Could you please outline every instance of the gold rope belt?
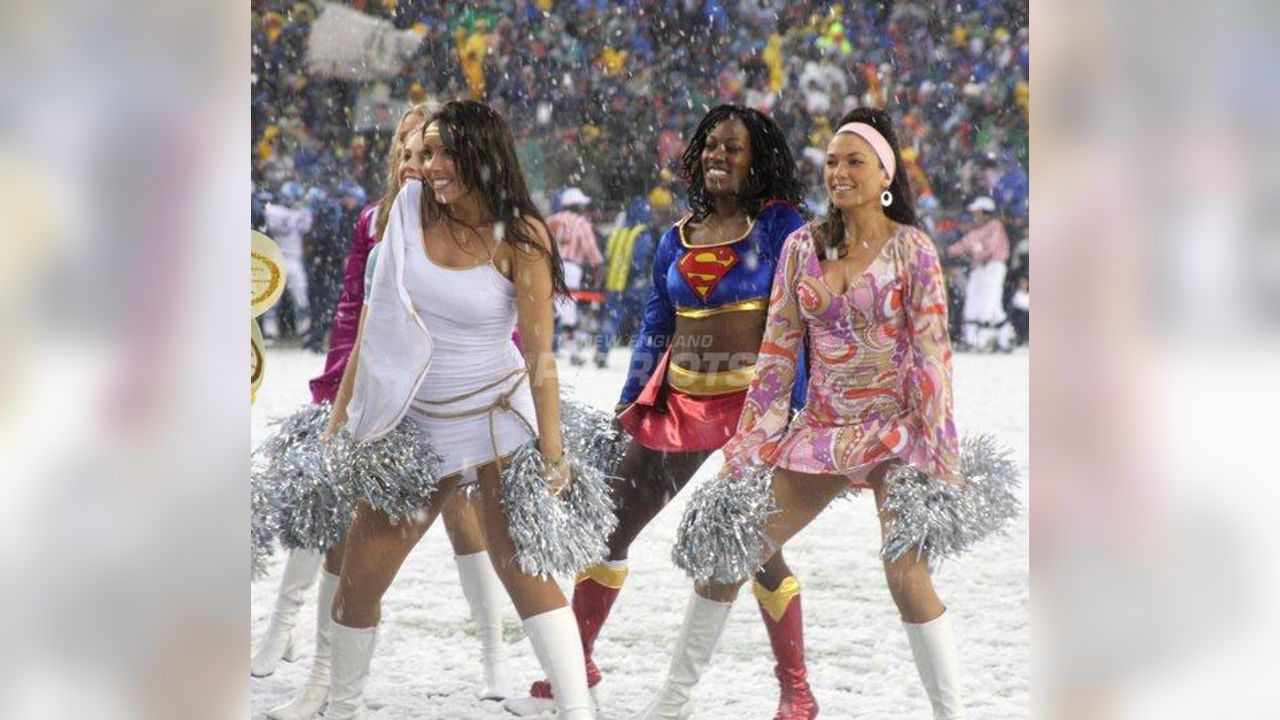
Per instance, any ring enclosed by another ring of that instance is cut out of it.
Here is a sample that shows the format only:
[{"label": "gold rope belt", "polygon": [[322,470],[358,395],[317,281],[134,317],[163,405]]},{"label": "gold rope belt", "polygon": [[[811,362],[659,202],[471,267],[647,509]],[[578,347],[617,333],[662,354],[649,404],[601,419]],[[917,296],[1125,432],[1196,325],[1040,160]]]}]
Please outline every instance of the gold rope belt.
[{"label": "gold rope belt", "polygon": [[[463,419],[487,415],[489,432],[495,460],[501,473],[501,463],[496,436],[495,413],[499,411],[508,411],[519,419],[534,438],[539,434],[534,427],[522,413],[511,405],[511,399],[524,381],[528,378],[528,368],[517,368],[501,378],[477,389],[457,396],[441,400],[429,401],[414,398],[412,410],[420,415],[428,418],[449,420],[456,419]],[[514,377],[516,381],[508,390],[500,393],[490,405],[465,411],[450,413],[427,410],[426,407],[448,405],[466,400],[499,386]]]},{"label": "gold rope belt", "polygon": [[754,375],[754,365],[728,371],[703,373],[689,370],[668,362],[666,377],[667,385],[672,389],[691,396],[718,396],[741,391],[749,386]]}]

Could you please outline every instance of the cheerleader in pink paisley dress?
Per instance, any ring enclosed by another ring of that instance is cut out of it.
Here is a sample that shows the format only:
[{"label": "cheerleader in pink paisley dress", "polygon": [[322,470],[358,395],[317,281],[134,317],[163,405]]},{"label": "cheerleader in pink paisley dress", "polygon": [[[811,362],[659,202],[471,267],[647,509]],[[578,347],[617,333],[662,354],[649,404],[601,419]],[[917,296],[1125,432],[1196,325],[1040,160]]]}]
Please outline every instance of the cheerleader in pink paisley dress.
[{"label": "cheerleader in pink paisley dress", "polygon": [[[873,489],[878,511],[888,497],[884,476],[895,465],[903,462],[934,477],[958,481],[958,441],[952,418],[951,357],[947,328],[946,294],[936,248],[917,223],[906,176],[895,172],[901,164],[891,120],[882,110],[858,109],[846,114],[828,147],[824,178],[831,206],[828,219],[808,223],[789,236],[782,249],[771,294],[767,326],[736,434],[723,448],[727,465],[717,482],[733,482],[754,467],[772,467],[772,493],[778,509],[764,524],[768,554],[778,549],[850,486]],[[932,588],[927,555],[908,553],[884,564],[890,590],[902,618],[919,673],[937,720],[965,718],[950,617]],[[691,689],[708,662],[741,583],[696,585],[667,678],[649,718],[677,717],[688,706]],[[808,400],[793,417],[789,399],[803,348],[808,350]],[[892,516],[879,512],[883,526]]]},{"label": "cheerleader in pink paisley dress", "polygon": [[[770,302],[770,324],[736,435],[723,449],[731,467],[764,464],[800,473],[846,475],[854,485],[870,488],[869,472],[891,457],[916,466],[931,475],[951,475],[955,466],[958,444],[951,411],[950,347],[947,334],[945,294],[934,244],[920,229],[898,224],[878,254],[845,292],[837,293],[828,285],[816,249],[814,222],[791,234],[783,248],[783,265]],[[807,337],[812,355],[808,404],[792,419],[787,405],[777,402],[788,394],[795,375],[794,352]]]}]

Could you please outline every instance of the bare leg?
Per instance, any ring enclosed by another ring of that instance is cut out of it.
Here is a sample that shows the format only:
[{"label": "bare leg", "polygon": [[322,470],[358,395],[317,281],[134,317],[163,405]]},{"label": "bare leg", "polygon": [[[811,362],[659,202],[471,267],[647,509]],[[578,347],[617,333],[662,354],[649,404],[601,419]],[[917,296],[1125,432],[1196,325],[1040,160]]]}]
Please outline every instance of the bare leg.
[{"label": "bare leg", "polygon": [[[771,489],[779,511],[769,518],[763,529],[771,543],[765,567],[756,575],[765,592],[757,594],[778,665],[775,669],[782,689],[778,717],[814,717],[818,710],[804,677],[802,624],[797,606],[789,603],[798,593],[798,585],[785,590],[780,586],[789,573],[777,549],[803,528],[848,486],[848,478],[841,476],[801,474],[778,468],[773,475]],[[691,597],[664,684],[653,701],[639,716],[648,720],[685,717],[691,712],[692,691],[709,663],[741,585],[739,581],[731,584],[695,585],[695,594]],[[779,625],[791,613],[786,627]]]},{"label": "bare leg", "polygon": [[[929,698],[935,720],[961,720],[966,717],[961,686],[960,662],[953,633],[952,614],[946,612],[933,587],[927,557],[909,551],[896,561],[884,563],[887,585],[900,614],[922,684]],[[887,528],[893,516],[882,509],[888,493],[881,478],[871,479],[883,533],[887,533]]]},{"label": "bare leg", "polygon": [[335,575],[340,575],[344,556],[345,539],[334,544],[326,551],[324,559],[324,570],[329,573]]},{"label": "bare leg", "polygon": [[473,502],[467,487],[458,487],[444,503],[443,520],[454,553],[460,584],[481,644],[484,681],[479,696],[483,699],[503,699],[513,694],[506,646],[502,634],[503,622],[502,618],[506,595],[503,585],[496,574],[487,547],[477,507],[478,501]]},{"label": "bare leg", "polygon": [[329,631],[331,656],[330,683],[325,717],[334,720],[355,720],[361,717],[362,697],[375,648],[381,611],[381,598],[394,579],[405,558],[441,511],[445,500],[456,485],[457,475],[442,480],[429,505],[422,511],[400,523],[392,523],[386,514],[362,503],[357,508],[353,522],[346,535],[341,576],[334,598]]},{"label": "bare leg", "polygon": [[[805,474],[778,468],[773,475],[772,489],[779,512],[772,516],[766,524],[765,531],[776,548],[780,548],[792,537],[811,522],[833,500],[848,487],[849,482],[846,476]],[[731,602],[736,599],[741,583],[729,585],[697,585],[694,590],[704,598],[720,602]]]},{"label": "bare leg", "polygon": [[[688,482],[710,453],[705,451],[686,453],[669,453],[648,449],[633,440],[628,446],[616,473],[622,478],[614,483],[611,492],[619,524],[608,540],[609,561],[586,569],[576,578],[573,593],[573,612],[582,646],[588,685],[593,688],[602,680],[601,674],[591,658],[595,642],[621,590],[627,574],[627,558],[630,545],[644,528]],[[545,679],[531,685],[529,697],[512,699],[504,706],[515,715],[539,715],[550,710],[553,697],[552,685]]]},{"label": "bare leg", "polygon": [[[933,588],[927,556],[918,556],[913,552],[906,552],[896,562],[884,562],[886,578],[891,595],[904,622],[916,624],[925,623],[939,617],[946,610]],[[891,514],[882,510],[887,494],[882,477],[871,480],[882,528],[882,535],[887,532],[889,522],[893,519]]]},{"label": "bare leg", "polygon": [[554,580],[524,574],[514,560],[515,547],[506,530],[507,524],[506,514],[502,505],[499,473],[495,463],[480,467],[479,474],[482,524],[490,554],[495,570],[505,586],[520,617],[524,619],[566,606],[565,598]]},{"label": "bare leg", "polygon": [[755,581],[768,590],[777,590],[781,583],[788,577],[793,575],[783,556],[781,548],[764,563],[762,568],[755,576]]},{"label": "bare leg", "polygon": [[467,555],[485,551],[486,547],[484,532],[481,526],[479,514],[471,501],[465,488],[457,487],[445,501],[442,513],[445,528],[455,555]]},{"label": "bare leg", "polygon": [[394,579],[405,558],[433,522],[456,483],[457,476],[443,480],[432,501],[424,511],[400,524],[395,524],[383,513],[363,503],[357,507],[356,515],[345,541],[345,553],[338,590],[335,597],[332,617],[334,622],[349,628],[372,628],[380,621],[380,600]]},{"label": "bare leg", "polygon": [[478,474],[480,490],[482,524],[494,569],[505,587],[522,621],[526,634],[546,675],[557,689],[555,700],[557,716],[569,720],[593,717],[584,668],[585,661],[577,625],[562,593],[554,580],[524,574],[514,560],[515,548],[507,529],[507,517],[501,501],[501,486],[497,464],[480,467]]},{"label": "bare leg", "polygon": [[[638,717],[647,719],[686,717],[691,711],[692,691],[710,661],[742,583],[717,585],[695,585],[695,594],[690,600],[664,684],[652,702]],[[767,521],[764,531],[778,549],[805,526],[848,486],[848,479],[842,476],[805,475],[778,469],[773,476],[772,489],[779,511]],[[784,673],[779,673],[783,691],[779,710],[804,712],[807,718],[818,711],[802,676],[797,675],[792,682]],[[786,566],[772,549],[767,559],[772,566],[761,573],[767,581],[781,582],[786,576],[778,577]],[[784,666],[798,670],[801,666],[798,657]],[[776,657],[780,646],[771,635]]]},{"label": "bare leg", "polygon": [[610,560],[619,561],[627,559],[629,547],[644,528],[688,482],[709,455],[709,450],[686,453],[670,453],[648,449],[633,441],[629,446],[619,466],[618,474],[622,479],[613,487],[613,498],[619,523],[609,540]]}]

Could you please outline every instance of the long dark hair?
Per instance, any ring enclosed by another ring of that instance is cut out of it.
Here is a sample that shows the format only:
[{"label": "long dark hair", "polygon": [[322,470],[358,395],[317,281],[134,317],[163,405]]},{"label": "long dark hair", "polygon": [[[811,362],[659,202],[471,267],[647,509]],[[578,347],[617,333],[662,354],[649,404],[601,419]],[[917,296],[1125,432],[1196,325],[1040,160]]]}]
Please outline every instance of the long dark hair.
[{"label": "long dark hair", "polygon": [[[554,241],[544,248],[531,228],[541,225],[545,230],[546,224],[531,198],[517,157],[513,135],[508,124],[498,113],[484,103],[465,100],[448,102],[423,125],[422,132],[433,123],[437,123],[443,146],[454,162],[456,170],[463,185],[476,194],[483,208],[503,229],[499,241],[511,243],[517,248],[536,252],[547,258],[551,267],[553,293],[568,294],[563,265]],[[429,220],[449,219],[466,226],[447,205],[437,203],[430,191],[424,191],[422,205],[424,228]]]},{"label": "long dark hair", "polygon": [[738,198],[739,205],[751,217],[757,216],[762,206],[770,200],[780,200],[790,203],[803,212],[805,204],[803,187],[797,176],[795,161],[782,131],[771,118],[757,110],[736,105],[722,104],[710,110],[700,121],[682,156],[682,175],[688,186],[688,201],[695,218],[704,218],[714,210],[714,202],[707,192],[701,158],[709,133],[722,122],[736,118],[743,123],[749,133],[752,161],[747,181],[741,189]]},{"label": "long dark hair", "polygon": [[[883,209],[886,216],[900,224],[916,227],[920,225],[914,206],[914,199],[901,157],[898,141],[891,117],[885,111],[874,108],[856,108],[845,114],[835,126],[837,130],[848,123],[859,122],[872,126],[884,137],[891,147],[896,167],[896,171],[888,189],[892,196],[892,203]],[[846,241],[843,214],[837,209],[828,207],[827,216],[818,224],[818,236],[823,238],[827,247],[834,249],[841,247]]]}]

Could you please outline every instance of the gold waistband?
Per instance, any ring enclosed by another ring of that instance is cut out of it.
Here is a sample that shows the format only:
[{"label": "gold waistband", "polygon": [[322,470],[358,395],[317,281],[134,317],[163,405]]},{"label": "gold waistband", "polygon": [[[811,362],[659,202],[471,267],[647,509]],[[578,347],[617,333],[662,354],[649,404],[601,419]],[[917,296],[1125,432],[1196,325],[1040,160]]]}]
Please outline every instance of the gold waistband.
[{"label": "gold waistband", "polygon": [[666,382],[671,389],[692,396],[717,396],[741,391],[748,387],[754,375],[754,365],[729,371],[707,373],[691,371],[669,363],[666,372]]},{"label": "gold waistband", "polygon": [[703,308],[680,307],[676,309],[676,316],[681,317],[695,319],[707,318],[724,313],[748,311],[763,311],[767,309],[768,303],[767,298],[756,298],[713,307]]}]

